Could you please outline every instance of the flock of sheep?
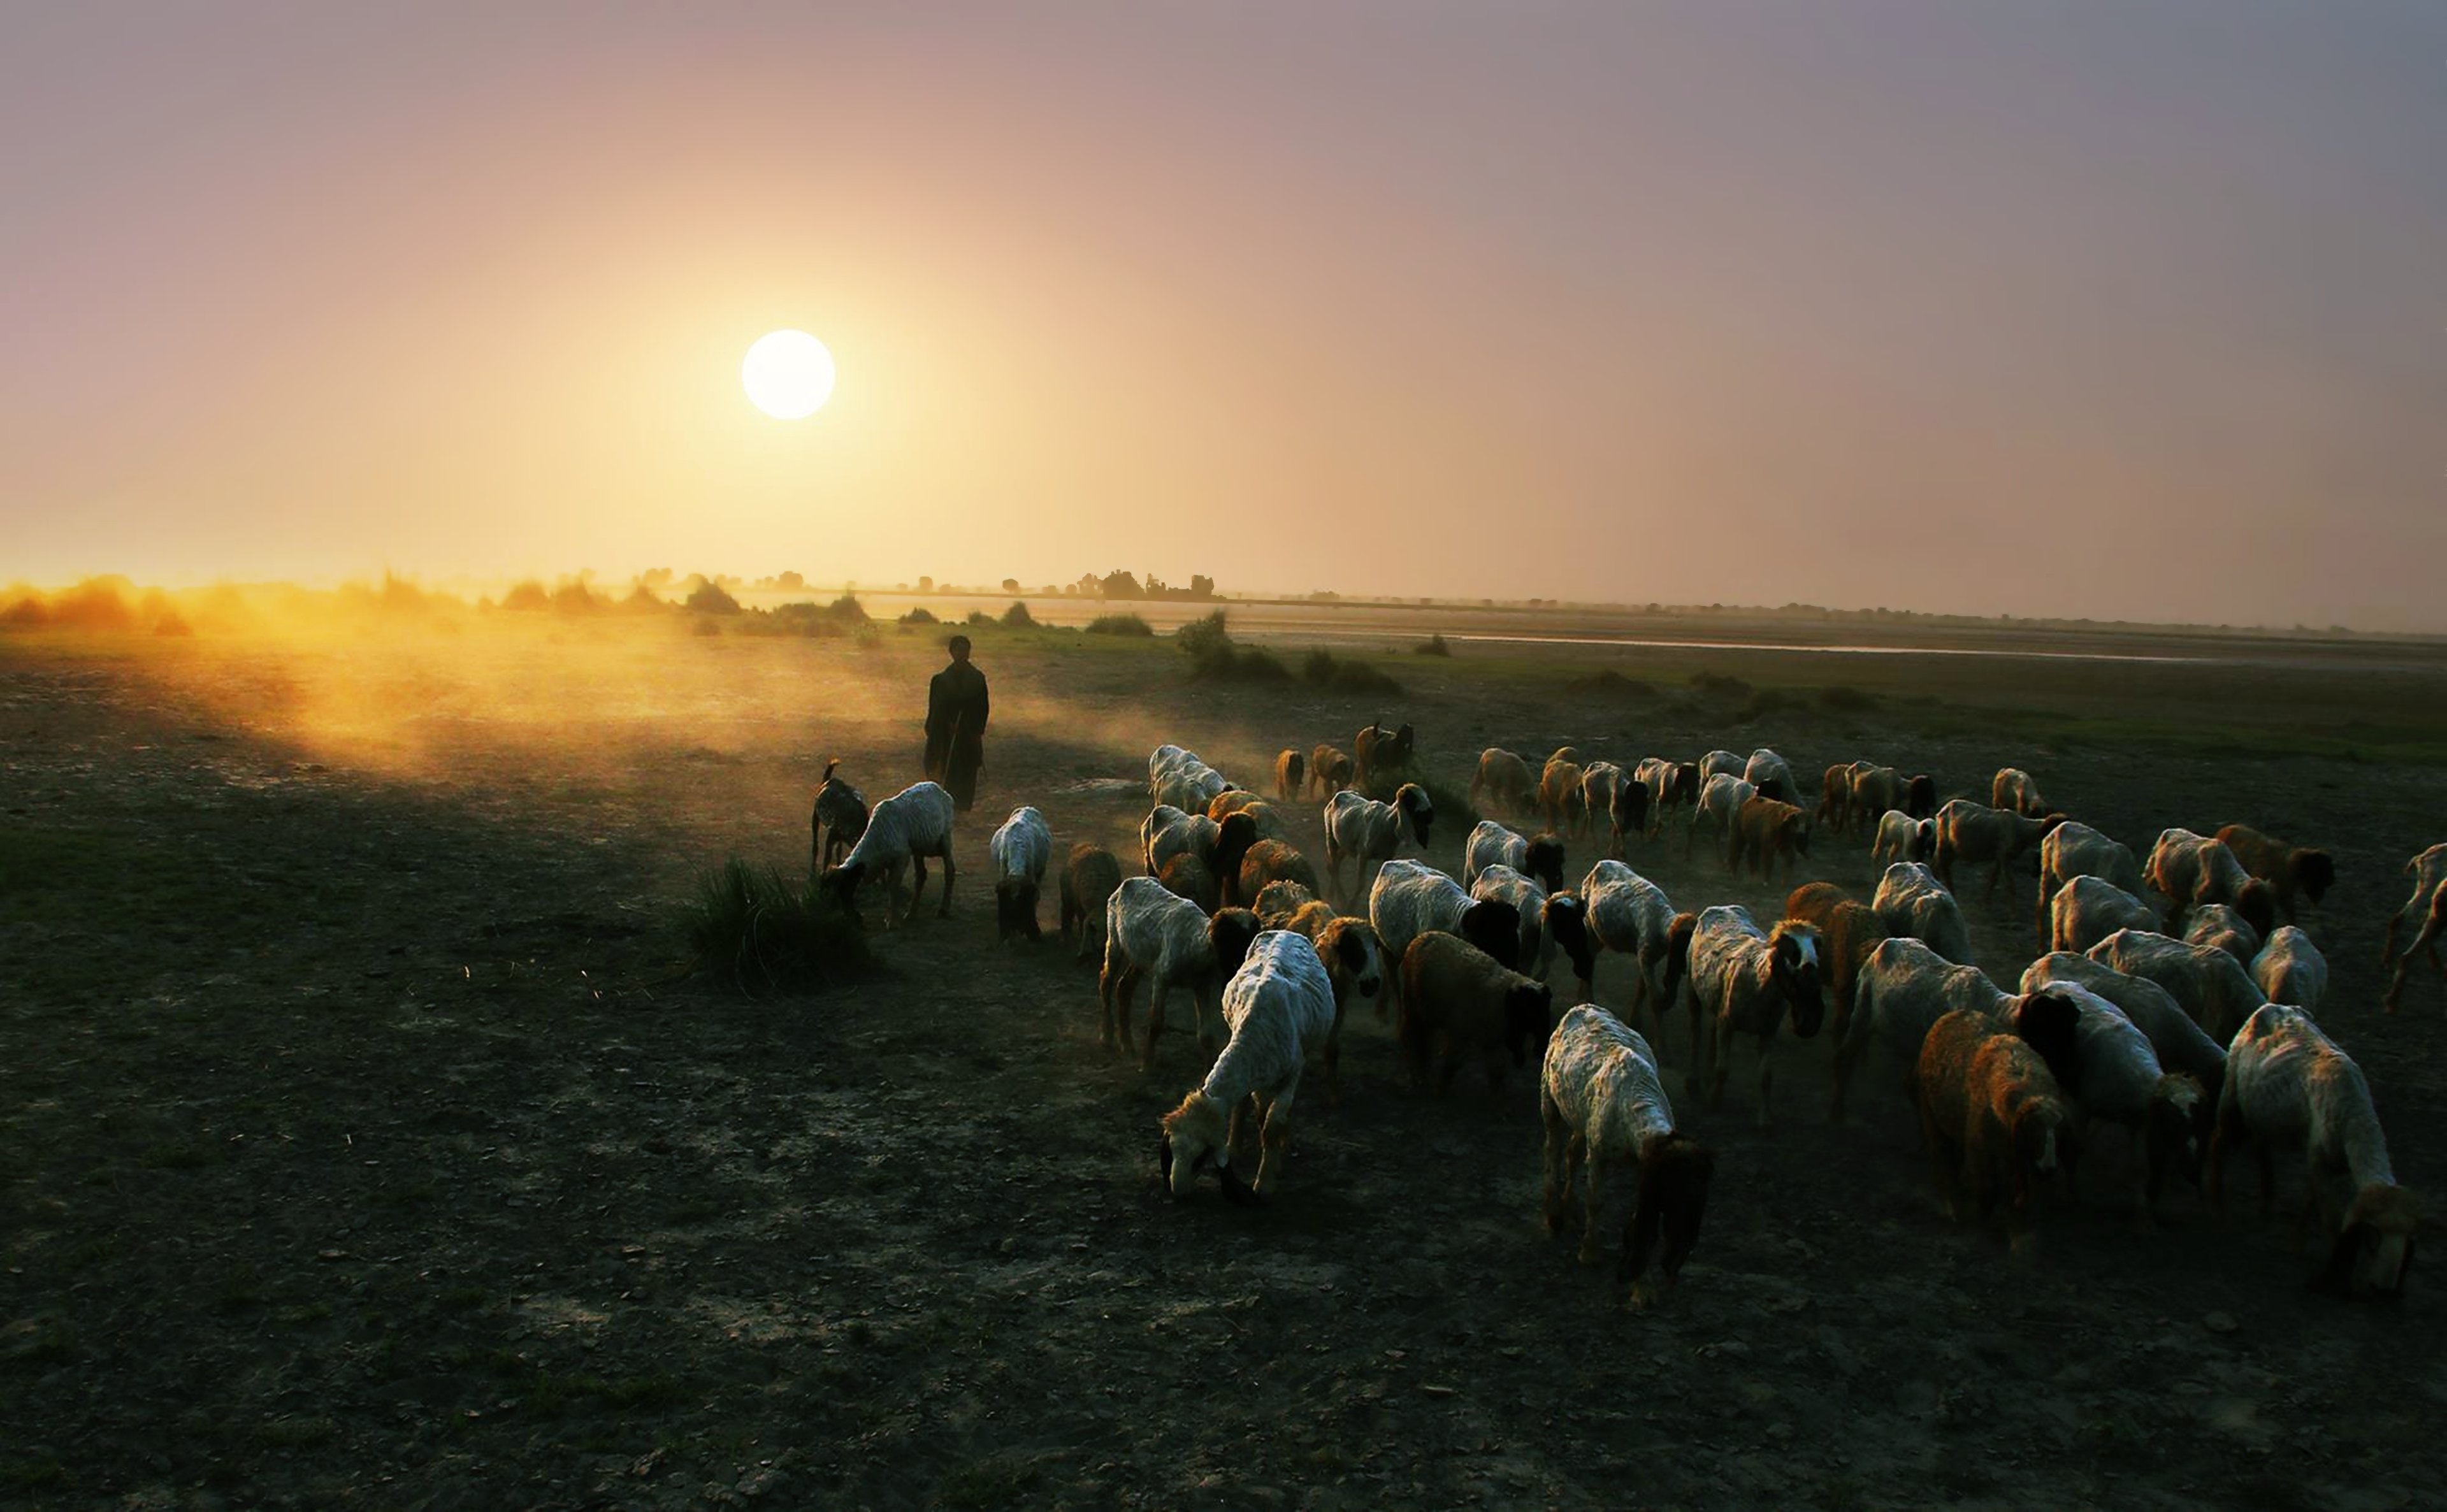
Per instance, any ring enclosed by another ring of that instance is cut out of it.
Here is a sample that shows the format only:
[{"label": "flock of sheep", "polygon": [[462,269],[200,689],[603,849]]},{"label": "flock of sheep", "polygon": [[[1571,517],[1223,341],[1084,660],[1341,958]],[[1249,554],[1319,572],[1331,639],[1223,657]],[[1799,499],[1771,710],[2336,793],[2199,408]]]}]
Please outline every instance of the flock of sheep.
[{"label": "flock of sheep", "polygon": [[[1813,1036],[1831,1012],[1835,1120],[1865,1060],[1881,1053],[1900,1065],[1944,1198],[2026,1241],[2036,1192],[2071,1183],[2077,1156],[2100,1125],[2122,1125],[2133,1146],[2134,1221],[2147,1226],[2171,1175],[2195,1181],[2219,1207],[2228,1159],[2253,1151],[2267,1205],[2279,1150],[2305,1157],[2315,1212],[2333,1241],[2320,1282],[2343,1292],[2400,1293],[2419,1206],[2396,1181],[2362,1072],[2315,1020],[2328,970],[2295,914],[2334,881],[2331,858],[2233,824],[2210,836],[2168,828],[2143,860],[2112,838],[2050,809],[2027,772],[1998,771],[1988,802],[1938,801],[1934,781],[1865,761],[1827,768],[1814,810],[1774,750],[1621,766],[1561,748],[1538,767],[1501,748],[1481,754],[1470,801],[1491,814],[1468,836],[1460,879],[1396,853],[1428,845],[1436,812],[1427,789],[1412,780],[1414,731],[1370,726],[1348,755],[1330,746],[1279,755],[1272,803],[1172,744],[1152,752],[1137,876],[1102,845],[1074,844],[1059,869],[1060,928],[1083,960],[1098,958],[1103,1040],[1153,1066],[1169,999],[1185,992],[1209,1071],[1161,1122],[1160,1166],[1177,1197],[1211,1169],[1232,1201],[1257,1203],[1280,1183],[1295,1097],[1313,1056],[1337,1098],[1340,1028],[1354,1001],[1374,1001],[1414,1084],[1442,1087],[1473,1063],[1493,1082],[1539,1055],[1546,1226],[1560,1232],[1581,1194],[1581,1258],[1600,1257],[1600,1213],[1618,1172],[1636,1181],[1617,1272],[1638,1306],[1677,1275],[1699,1234],[1717,1157],[1677,1125],[1659,1055],[1678,1004],[1687,1024],[1683,1093],[1720,1106],[1738,1041],[1757,1044],[1756,1117],[1767,1124],[1778,1035]],[[938,912],[950,910],[954,803],[938,784],[921,782],[872,806],[827,766],[815,806],[812,859],[828,897],[851,911],[863,882],[883,880],[887,928],[915,911],[931,858],[944,867]],[[1791,872],[1816,834],[1868,835],[1886,872],[1867,903],[1822,880],[1793,889],[1782,918],[1764,927],[1738,905],[1684,911],[1622,859],[1631,841],[1655,841],[1680,809],[1685,855],[1708,833],[1733,871]],[[1956,882],[1963,867],[1988,867],[1983,898],[2036,850],[2040,955],[2008,992],[1974,966]],[[1022,805],[991,841],[999,934],[1038,937],[1038,900],[1055,846],[1039,810]],[[2411,964],[2447,933],[2447,843],[2409,860],[2415,893],[2387,927],[2392,1012]],[[1285,804],[1324,794],[1322,873],[1292,843]],[[1634,968],[1620,1009],[1595,1002],[1596,956],[1611,951]],[[1608,854],[1567,888],[1565,843],[1603,832]],[[1558,954],[1569,964],[1579,1004],[1557,1016],[1550,980]],[[1257,1124],[1255,1177],[1238,1160]],[[1134,1046],[1134,996],[1150,999]]]}]

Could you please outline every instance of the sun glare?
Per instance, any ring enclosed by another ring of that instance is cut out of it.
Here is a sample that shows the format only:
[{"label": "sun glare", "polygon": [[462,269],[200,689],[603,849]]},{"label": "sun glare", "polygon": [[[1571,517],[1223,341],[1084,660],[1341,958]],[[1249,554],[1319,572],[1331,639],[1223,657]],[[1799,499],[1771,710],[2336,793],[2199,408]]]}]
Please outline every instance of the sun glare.
[{"label": "sun glare", "polygon": [[750,401],[767,415],[783,420],[802,419],[825,406],[835,386],[835,366],[831,354],[820,340],[800,330],[776,330],[760,338],[749,349],[742,366],[742,383]]}]

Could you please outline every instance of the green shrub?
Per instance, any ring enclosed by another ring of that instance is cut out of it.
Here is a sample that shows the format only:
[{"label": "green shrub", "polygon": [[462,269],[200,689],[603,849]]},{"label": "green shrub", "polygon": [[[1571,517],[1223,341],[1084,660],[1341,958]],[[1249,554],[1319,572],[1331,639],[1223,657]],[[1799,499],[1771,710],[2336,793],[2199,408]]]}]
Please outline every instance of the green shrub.
[{"label": "green shrub", "polygon": [[527,611],[541,611],[551,608],[551,597],[541,582],[530,579],[514,584],[504,595],[500,606],[505,610]]},{"label": "green shrub", "polygon": [[1105,614],[1094,618],[1086,628],[1087,633],[1137,637],[1152,637],[1155,633],[1150,625],[1141,616],[1135,614]]},{"label": "green shrub", "polygon": [[862,624],[867,622],[870,616],[861,601],[855,595],[844,594],[827,607],[826,614],[835,620],[846,624]]},{"label": "green shrub", "polygon": [[1206,615],[1183,625],[1173,635],[1177,649],[1196,661],[1202,662],[1220,653],[1229,653],[1235,645],[1228,631],[1226,611],[1218,609]]},{"label": "green shrub", "polygon": [[1003,626],[1014,629],[1035,629],[1037,625],[1025,602],[1014,602],[1000,619]]},{"label": "green shrub", "polygon": [[695,969],[720,975],[749,995],[805,992],[844,981],[867,970],[871,960],[863,933],[848,914],[819,904],[812,887],[798,888],[777,869],[757,870],[736,857],[699,878],[697,895],[682,917],[683,932]]},{"label": "green shrub", "polygon": [[994,616],[982,610],[973,610],[968,614],[964,622],[969,628],[987,629],[995,628],[997,623]]},{"label": "green shrub", "polygon": [[1730,700],[1747,697],[1754,691],[1751,685],[1738,677],[1708,671],[1701,671],[1692,674],[1689,680],[1691,687],[1702,694]]},{"label": "green shrub", "polygon": [[883,643],[883,633],[881,626],[872,622],[861,623],[852,633],[852,637],[861,650],[872,652],[882,650]]},{"label": "green shrub", "polygon": [[1337,658],[1329,651],[1318,648],[1310,651],[1302,661],[1301,678],[1310,685],[1332,691],[1356,694],[1398,694],[1403,690],[1400,682],[1370,663]]},{"label": "green shrub", "polygon": [[1453,653],[1450,645],[1440,633],[1432,633],[1429,640],[1413,648],[1413,654],[1450,658]]},{"label": "green shrub", "polygon": [[1634,696],[1645,698],[1655,696],[1656,690],[1644,681],[1627,677],[1613,669],[1605,669],[1573,680],[1566,684],[1567,690],[1578,693],[1604,696]]},{"label": "green shrub", "polygon": [[704,614],[735,614],[741,613],[741,607],[736,599],[717,583],[709,580],[702,583],[689,595],[684,604],[687,609]]},{"label": "green shrub", "polygon": [[900,623],[905,625],[918,625],[934,624],[939,622],[936,615],[923,606],[918,606],[913,608],[900,617]]}]

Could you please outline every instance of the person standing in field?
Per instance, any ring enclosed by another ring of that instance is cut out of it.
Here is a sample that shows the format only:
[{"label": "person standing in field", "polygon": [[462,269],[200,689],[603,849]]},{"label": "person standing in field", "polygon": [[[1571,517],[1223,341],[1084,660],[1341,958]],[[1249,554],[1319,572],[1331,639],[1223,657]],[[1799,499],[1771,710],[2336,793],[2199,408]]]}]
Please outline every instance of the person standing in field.
[{"label": "person standing in field", "polygon": [[966,635],[954,635],[947,644],[952,662],[933,677],[929,690],[924,764],[925,775],[944,786],[961,812],[973,808],[977,776],[983,761],[982,735],[990,712],[987,679],[970,661],[972,643]]}]

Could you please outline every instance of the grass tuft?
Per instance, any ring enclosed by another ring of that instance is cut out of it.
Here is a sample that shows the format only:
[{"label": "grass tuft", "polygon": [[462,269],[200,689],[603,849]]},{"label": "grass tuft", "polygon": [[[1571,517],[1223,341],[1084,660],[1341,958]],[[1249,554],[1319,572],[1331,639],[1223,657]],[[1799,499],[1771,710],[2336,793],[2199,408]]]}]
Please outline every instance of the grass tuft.
[{"label": "grass tuft", "polygon": [[1440,633],[1432,633],[1429,640],[1413,648],[1413,654],[1419,655],[1451,658],[1453,653],[1450,644]]},{"label": "grass tuft", "polygon": [[1014,602],[1004,614],[1000,622],[1005,628],[1025,630],[1038,628],[1037,624],[1025,602]]},{"label": "grass tuft", "polygon": [[853,918],[818,901],[811,888],[797,887],[776,868],[759,870],[734,857],[699,879],[698,894],[683,917],[683,929],[696,969],[728,976],[745,994],[757,995],[812,991],[846,980],[865,971],[872,962],[864,938]]},{"label": "grass tuft", "polygon": [[1301,677],[1310,685],[1332,691],[1357,694],[1400,694],[1403,686],[1390,674],[1371,664],[1354,659],[1338,658],[1329,651],[1319,648],[1309,651],[1302,663]]},{"label": "grass tuft", "polygon": [[1134,613],[1098,614],[1086,628],[1086,633],[1145,638],[1153,637],[1155,633],[1146,619]]}]

